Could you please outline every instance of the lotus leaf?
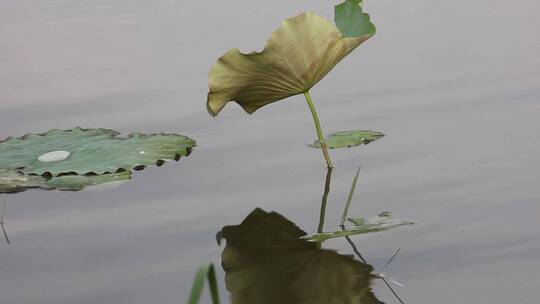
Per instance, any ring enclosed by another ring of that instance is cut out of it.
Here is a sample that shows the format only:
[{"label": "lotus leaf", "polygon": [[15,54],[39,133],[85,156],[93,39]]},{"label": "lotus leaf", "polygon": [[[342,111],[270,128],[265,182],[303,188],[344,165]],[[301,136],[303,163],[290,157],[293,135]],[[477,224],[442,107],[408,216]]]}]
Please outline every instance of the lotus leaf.
[{"label": "lotus leaf", "polygon": [[362,43],[375,34],[375,27],[370,21],[370,16],[362,12],[361,1],[357,0],[347,0],[335,8],[335,25],[324,18],[311,12],[306,12],[282,22],[281,27],[273,32],[266,44],[263,51],[246,54],[240,52],[238,48],[231,49],[216,62],[211,69],[209,76],[209,91],[207,101],[207,109],[212,116],[216,116],[229,101],[235,101],[247,112],[251,114],[261,107],[288,97],[307,92],[314,86],[338,64],[341,60]]},{"label": "lotus leaf", "polygon": [[[384,136],[384,134],[380,132],[367,130],[356,130],[352,131],[346,131],[336,132],[326,136],[325,141],[329,149],[352,147],[354,146],[365,145],[380,138]],[[309,146],[315,148],[320,148],[321,146],[319,140],[318,140]]]},{"label": "lotus leaf", "polygon": [[[96,175],[141,169],[150,165],[161,165],[167,160],[177,160],[182,156],[188,156],[195,145],[195,141],[185,136],[174,134],[147,134],[134,133],[123,139],[116,131],[104,129],[89,129],[75,128],[71,130],[54,130],[41,134],[28,134],[20,138],[8,138],[0,143],[0,170],[15,170],[25,175],[40,175],[52,177],[73,174],[82,175],[89,174]],[[57,161],[41,161],[49,157],[42,157],[53,151],[65,151],[68,159]]]},{"label": "lotus leaf", "polygon": [[381,304],[372,291],[370,285],[374,276],[372,266],[355,260],[352,256],[339,254],[332,250],[321,249],[315,244],[300,238],[307,234],[280,214],[274,212],[269,213],[257,208],[239,225],[222,228],[221,236],[227,241],[222,256],[222,265],[226,273],[225,279],[227,289],[231,292],[231,304],[272,304],[276,303],[289,304],[323,304],[332,303],[355,304]]},{"label": "lotus leaf", "polygon": [[377,216],[370,218],[350,218],[347,220],[354,225],[345,229],[332,232],[325,232],[304,236],[303,239],[314,242],[323,242],[329,239],[349,236],[383,231],[405,225],[411,225],[415,223],[407,220],[396,219],[392,218],[392,214],[389,212],[383,212]]}]

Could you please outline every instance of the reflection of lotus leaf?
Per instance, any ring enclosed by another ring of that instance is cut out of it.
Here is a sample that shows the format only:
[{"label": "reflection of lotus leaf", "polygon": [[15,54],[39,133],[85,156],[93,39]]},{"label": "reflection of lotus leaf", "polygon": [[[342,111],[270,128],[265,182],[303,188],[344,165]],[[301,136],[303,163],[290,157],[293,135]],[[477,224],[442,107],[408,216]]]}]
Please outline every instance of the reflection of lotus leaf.
[{"label": "reflection of lotus leaf", "polygon": [[370,282],[374,277],[371,273],[372,267],[354,260],[352,256],[341,255],[334,251],[321,249],[315,244],[299,238],[307,234],[278,213],[268,213],[260,209],[255,209],[240,225],[223,227],[220,235],[227,243],[222,255],[222,264],[226,274],[226,285],[231,294],[231,304],[276,304],[326,304],[330,303],[351,304],[360,304],[383,303],[376,299],[370,287]]},{"label": "reflection of lotus leaf", "polygon": [[[182,156],[187,156],[195,145],[194,141],[184,136],[173,134],[154,134],[148,135],[137,133],[132,134],[125,138],[118,137],[118,133],[112,130],[102,129],[88,129],[76,128],[71,130],[54,130],[41,134],[28,134],[20,138],[8,138],[0,143],[0,169],[9,170],[16,170],[24,174],[56,176],[67,174],[75,174],[82,175],[90,173],[100,175],[106,173],[112,173],[135,169],[141,169],[149,165],[160,165],[167,160],[177,160]],[[66,160],[55,162],[45,162],[38,160],[39,157],[53,151],[67,151],[71,155]]]},{"label": "reflection of lotus leaf", "polygon": [[347,0],[336,7],[335,14],[336,25],[313,13],[307,12],[283,21],[280,28],[274,31],[267,42],[263,51],[246,54],[241,53],[237,48],[231,50],[224,55],[213,65],[209,77],[209,90],[207,102],[207,107],[210,114],[216,116],[229,101],[236,101],[246,111],[251,114],[261,107],[288,97],[306,92],[316,84],[326,75],[346,56],[363,42],[375,34],[375,28],[369,19],[369,15],[363,13],[359,0]]},{"label": "reflection of lotus leaf", "polygon": [[30,188],[40,188],[43,186],[46,179],[40,176],[26,176],[19,173],[13,170],[0,170],[0,193],[15,193],[23,191]]},{"label": "reflection of lotus leaf", "polygon": [[[365,145],[380,138],[384,136],[384,134],[380,132],[367,130],[356,130],[352,131],[346,131],[336,132],[331,134],[326,137],[325,141],[329,149],[352,147],[354,146]],[[315,148],[320,148],[320,143],[318,140],[309,146]]]},{"label": "reflection of lotus leaf", "polygon": [[33,188],[39,188],[48,190],[57,189],[55,190],[74,191],[78,191],[88,187],[96,186],[101,184],[113,182],[121,182],[129,180],[131,177],[131,172],[126,171],[115,173],[99,175],[66,175],[49,178],[35,175],[24,175],[13,170],[0,170],[0,193],[15,193],[27,190]]},{"label": "reflection of lotus leaf", "polygon": [[303,239],[314,242],[323,242],[329,239],[369,233],[384,231],[405,225],[411,225],[415,223],[411,221],[393,218],[390,212],[385,211],[377,216],[369,218],[351,218],[347,219],[354,225],[345,229],[332,232],[326,232],[305,236],[304,235]]},{"label": "reflection of lotus leaf", "polygon": [[107,183],[112,183],[116,182],[119,183],[127,181],[131,178],[131,171],[124,171],[122,172],[98,175],[90,175],[86,176],[76,175],[66,175],[62,176],[54,177],[46,181],[44,188],[60,190],[67,191],[78,191],[83,189],[87,187],[91,187]]}]

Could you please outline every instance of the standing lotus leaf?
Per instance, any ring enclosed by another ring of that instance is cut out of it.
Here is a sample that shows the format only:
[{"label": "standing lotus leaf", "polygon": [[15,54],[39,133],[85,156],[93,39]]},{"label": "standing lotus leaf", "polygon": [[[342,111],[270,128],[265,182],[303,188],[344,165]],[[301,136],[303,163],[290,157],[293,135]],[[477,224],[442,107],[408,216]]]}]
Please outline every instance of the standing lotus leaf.
[{"label": "standing lotus leaf", "polygon": [[120,137],[116,131],[105,129],[89,129],[75,128],[71,130],[54,130],[41,134],[28,134],[20,138],[8,138],[0,143],[0,170],[16,170],[25,175],[37,175],[54,176],[70,174],[82,175],[89,174],[96,175],[141,169],[150,165],[161,165],[168,160],[177,160],[182,156],[188,156],[196,142],[185,136],[174,134],[146,134],[134,133],[126,137]]},{"label": "standing lotus leaf", "polygon": [[309,91],[345,57],[362,43],[375,34],[375,29],[368,14],[363,13],[360,0],[346,0],[335,7],[335,25],[325,19],[311,12],[306,12],[282,22],[281,27],[273,32],[261,52],[241,53],[238,48],[232,49],[221,57],[212,67],[209,76],[209,90],[207,98],[207,111],[215,117],[229,101],[235,101],[249,114],[266,105],[299,94],[303,94],[312,114],[320,146],[328,168],[333,167],[317,113]]},{"label": "standing lotus leaf", "polygon": [[314,86],[326,75],[346,56],[363,42],[375,34],[375,27],[370,21],[369,15],[363,13],[359,0],[347,0],[335,8],[335,25],[324,18],[311,12],[306,12],[282,22],[281,27],[272,33],[262,52],[254,52],[247,54],[241,53],[238,48],[232,49],[220,58],[212,67],[209,77],[209,90],[207,102],[207,109],[212,116],[216,116],[229,101],[235,101],[247,112],[251,114],[261,107],[288,97],[307,92]]}]

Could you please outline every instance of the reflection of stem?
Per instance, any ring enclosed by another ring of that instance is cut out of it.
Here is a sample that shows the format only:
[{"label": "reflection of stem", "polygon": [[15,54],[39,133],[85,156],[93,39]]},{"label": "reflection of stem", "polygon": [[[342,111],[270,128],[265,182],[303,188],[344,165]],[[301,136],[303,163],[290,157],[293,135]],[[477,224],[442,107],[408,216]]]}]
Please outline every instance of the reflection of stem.
[{"label": "reflection of stem", "polygon": [[394,295],[401,304],[405,304],[404,303],[400,297],[399,297],[395,291],[387,281],[385,278],[381,278],[386,285]]},{"label": "reflection of stem", "polygon": [[304,94],[305,97],[309,107],[312,114],[316,129],[319,142],[325,158],[327,165],[328,168],[333,168],[333,164],[330,158],[328,151],[327,145],[324,139],[324,137],[321,128],[319,119],[315,108],[313,102],[309,93],[307,90]]},{"label": "reflection of stem", "polygon": [[[365,264],[367,264],[367,262],[364,258],[359,251],[356,246],[350,238],[349,236],[345,236],[346,239],[351,246],[353,250],[360,260]],[[341,228],[344,229],[344,227]]]},{"label": "reflection of stem", "polygon": [[332,171],[332,167],[328,167],[327,170],[324,193],[322,198],[322,202],[321,206],[319,223],[317,232],[321,233],[323,232],[325,216],[327,201],[328,196],[330,191],[330,187]]}]

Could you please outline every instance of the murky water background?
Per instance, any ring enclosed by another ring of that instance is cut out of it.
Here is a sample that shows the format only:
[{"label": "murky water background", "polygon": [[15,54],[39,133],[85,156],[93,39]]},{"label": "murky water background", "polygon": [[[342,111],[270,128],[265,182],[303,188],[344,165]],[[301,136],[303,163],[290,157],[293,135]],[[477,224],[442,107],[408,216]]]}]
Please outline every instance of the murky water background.
[{"label": "murky water background", "polygon": [[[7,197],[7,228],[13,244],[0,243],[0,304],[127,303],[184,303],[197,267],[208,260],[219,264],[220,250],[213,236],[224,225],[238,224],[254,207],[278,211],[307,231],[315,231],[325,174],[322,156],[305,146],[315,138],[311,117],[301,96],[261,109],[251,117],[232,104],[215,120],[206,113],[207,74],[212,63],[229,48],[237,46],[244,50],[260,49],[271,31],[285,18],[310,9],[331,19],[334,11],[328,1],[144,1],[106,0],[84,1],[54,0],[26,1],[3,0],[0,4],[0,138],[75,126],[112,128],[124,132],[178,132],[195,138],[199,145],[189,159],[137,173],[133,181],[113,190],[75,193],[30,191]],[[398,246],[405,249],[388,271],[407,286],[398,290],[407,303],[538,303],[540,263],[539,204],[540,106],[540,5],[535,1],[398,1],[378,0],[364,4],[378,28],[378,34],[350,56],[312,91],[325,132],[362,128],[385,131],[387,138],[363,148],[331,152],[336,165],[330,198],[327,227],[336,227],[357,164],[364,165],[350,215],[367,216],[391,209],[396,216],[417,220],[417,225],[354,239],[370,263],[379,268]],[[374,287],[379,298],[393,304],[395,300],[380,282]],[[343,252],[352,252],[343,239],[327,243]],[[227,294],[221,280],[222,298]]]}]

